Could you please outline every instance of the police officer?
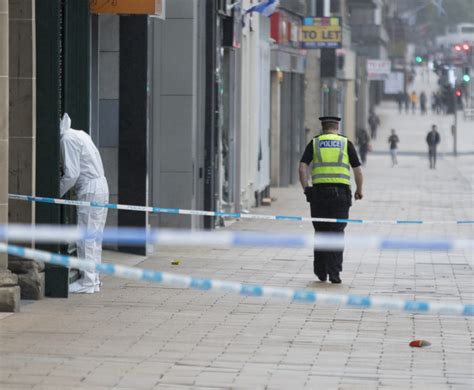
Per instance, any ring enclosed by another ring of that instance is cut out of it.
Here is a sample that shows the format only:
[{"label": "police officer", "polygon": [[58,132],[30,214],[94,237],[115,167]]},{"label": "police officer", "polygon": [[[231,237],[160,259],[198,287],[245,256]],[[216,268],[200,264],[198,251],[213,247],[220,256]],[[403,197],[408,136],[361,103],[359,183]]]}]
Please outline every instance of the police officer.
[{"label": "police officer", "polygon": [[[356,186],[354,197],[357,201],[363,197],[362,189],[363,179],[361,164],[353,144],[345,137],[338,134],[340,118],[332,116],[319,117],[322,125],[322,133],[314,138],[307,146],[300,161],[299,174],[300,181],[307,199],[310,204],[312,217],[327,218],[336,218],[347,219],[349,215],[349,209],[352,203],[352,196],[350,186],[350,166],[353,170]],[[328,277],[332,283],[341,283],[340,274],[342,270],[343,256],[343,251],[322,251],[314,250],[314,274],[322,281],[326,281]],[[312,222],[316,232],[332,232],[343,233],[347,223]],[[311,175],[312,179],[312,187],[308,186],[309,172],[309,165],[312,165]]]}]

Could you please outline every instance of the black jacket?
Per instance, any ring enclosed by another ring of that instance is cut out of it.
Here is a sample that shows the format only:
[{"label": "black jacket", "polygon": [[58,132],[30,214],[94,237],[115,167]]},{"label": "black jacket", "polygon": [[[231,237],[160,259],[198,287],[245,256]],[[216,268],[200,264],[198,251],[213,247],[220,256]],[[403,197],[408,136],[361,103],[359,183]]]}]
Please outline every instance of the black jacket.
[{"label": "black jacket", "polygon": [[436,130],[433,134],[433,131],[431,131],[427,134],[426,141],[429,146],[434,146],[440,143],[440,137],[438,132]]}]

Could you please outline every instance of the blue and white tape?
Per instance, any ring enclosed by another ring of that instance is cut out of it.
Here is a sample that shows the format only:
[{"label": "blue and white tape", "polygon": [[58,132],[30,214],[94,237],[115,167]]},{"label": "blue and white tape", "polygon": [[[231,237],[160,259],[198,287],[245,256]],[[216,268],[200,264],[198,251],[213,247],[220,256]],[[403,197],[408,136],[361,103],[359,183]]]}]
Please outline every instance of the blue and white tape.
[{"label": "blue and white tape", "polygon": [[316,303],[335,306],[344,306],[350,308],[391,310],[398,311],[448,315],[469,316],[474,316],[474,305],[424,301],[387,299],[378,297],[319,293],[314,291],[246,284],[203,278],[199,278],[151,270],[106,263],[98,264],[92,261],[26,248],[0,243],[0,252],[6,253],[20,257],[82,270],[87,270],[122,278],[156,283],[183,288],[189,288],[206,291],[215,291],[223,293],[231,293],[254,297],[275,298],[298,302],[315,304]]},{"label": "blue and white tape", "polygon": [[335,223],[377,224],[394,225],[410,225],[433,224],[452,224],[463,225],[474,224],[474,220],[435,221],[411,220],[380,220],[350,219],[318,218],[295,216],[271,215],[220,212],[174,208],[166,208],[146,206],[139,206],[108,203],[91,202],[70,200],[42,197],[29,196],[25,195],[9,194],[9,199],[33,202],[77,206],[102,208],[159,213],[183,215],[208,216],[215,217],[225,217],[239,219],[256,219],[286,221],[330,222]]},{"label": "blue and white tape", "polygon": [[346,247],[379,250],[414,250],[439,251],[474,250],[474,239],[463,239],[459,238],[451,239],[419,238],[415,239],[364,235],[319,234],[277,233],[228,231],[208,231],[160,229],[122,228],[107,228],[99,235],[95,232],[76,226],[32,225],[11,224],[9,225],[0,225],[0,241],[20,242],[55,243],[67,243],[81,240],[100,239],[105,243],[129,245],[141,245],[146,244],[184,246],[239,247],[276,247],[327,250],[341,250]]}]

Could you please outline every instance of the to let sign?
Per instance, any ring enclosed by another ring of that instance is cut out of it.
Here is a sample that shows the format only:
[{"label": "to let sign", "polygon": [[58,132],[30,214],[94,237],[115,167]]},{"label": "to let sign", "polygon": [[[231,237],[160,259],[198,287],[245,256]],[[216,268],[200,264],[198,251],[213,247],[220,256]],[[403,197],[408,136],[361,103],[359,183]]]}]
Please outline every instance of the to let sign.
[{"label": "to let sign", "polygon": [[367,59],[367,74],[369,80],[386,80],[391,72],[391,61],[383,60],[379,60]]},{"label": "to let sign", "polygon": [[165,0],[90,0],[89,5],[90,12],[93,14],[117,14],[151,15],[164,18],[165,12]]},{"label": "to let sign", "polygon": [[301,34],[302,47],[306,49],[337,48],[342,48],[342,32],[341,17],[318,17],[314,18],[310,17],[311,18],[304,18]]}]

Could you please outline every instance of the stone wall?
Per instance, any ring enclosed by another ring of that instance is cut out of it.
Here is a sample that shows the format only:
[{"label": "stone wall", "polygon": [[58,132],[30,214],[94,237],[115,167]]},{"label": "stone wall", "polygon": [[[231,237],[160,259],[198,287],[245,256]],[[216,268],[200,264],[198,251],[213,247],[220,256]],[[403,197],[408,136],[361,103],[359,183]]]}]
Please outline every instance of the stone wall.
[{"label": "stone wall", "polygon": [[[10,65],[9,80],[9,97],[10,101],[9,124],[9,193],[35,195],[36,125],[36,78],[35,55],[35,1],[9,0],[9,61]],[[18,259],[10,256],[8,268],[18,276],[22,299],[41,299],[44,295],[44,273],[40,271],[44,268],[33,261]],[[34,215],[35,207],[34,203],[12,200],[9,204],[9,210],[8,217],[9,223],[20,223],[29,224],[35,222]]]},{"label": "stone wall", "polygon": [[[35,0],[25,1],[9,0],[10,7],[9,16],[9,62],[10,66],[9,83],[10,110],[9,115],[9,192],[13,193],[30,195],[35,193],[35,166],[36,132],[36,93],[35,54],[34,50],[35,42]],[[9,206],[9,223],[34,223],[34,203],[11,200]]]},{"label": "stone wall", "polygon": [[[9,142],[8,138],[9,134],[9,64],[9,9],[8,0],[0,0],[0,224],[6,224],[8,221],[8,176]],[[7,268],[7,256],[4,254],[0,254],[0,311],[19,311],[20,289],[17,283],[17,276],[11,273]]]}]

